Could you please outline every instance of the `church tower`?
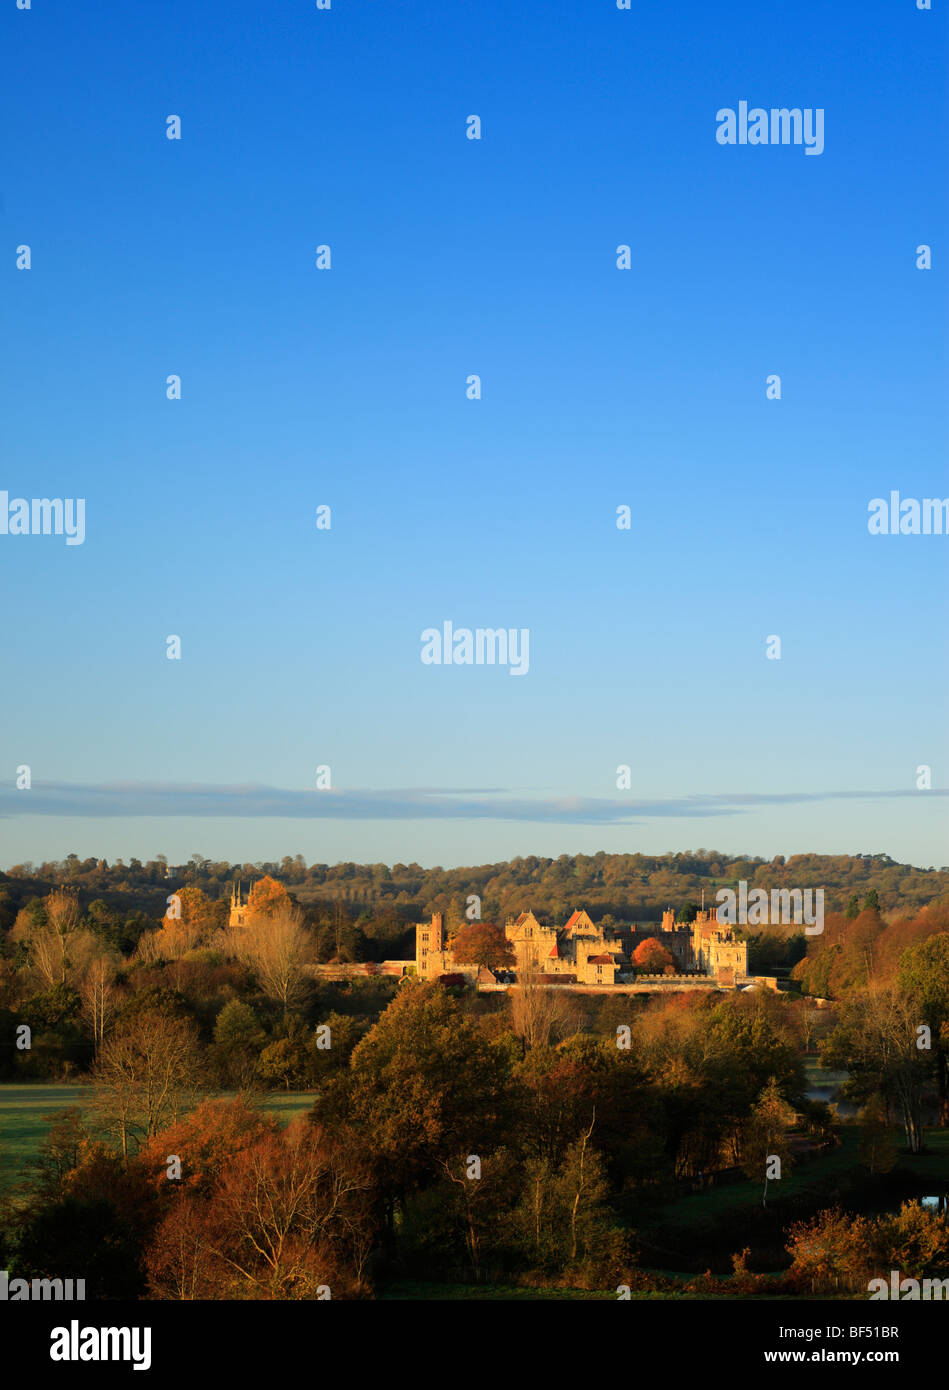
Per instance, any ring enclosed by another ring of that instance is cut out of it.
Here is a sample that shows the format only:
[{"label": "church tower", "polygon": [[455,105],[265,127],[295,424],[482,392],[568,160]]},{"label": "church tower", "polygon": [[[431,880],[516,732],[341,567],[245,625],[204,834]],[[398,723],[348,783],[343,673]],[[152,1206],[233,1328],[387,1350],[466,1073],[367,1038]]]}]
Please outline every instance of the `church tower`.
[{"label": "church tower", "polygon": [[228,923],[229,927],[241,926],[245,924],[247,909],[246,904],[242,903],[242,895],[239,879],[232,887],[229,919]]}]

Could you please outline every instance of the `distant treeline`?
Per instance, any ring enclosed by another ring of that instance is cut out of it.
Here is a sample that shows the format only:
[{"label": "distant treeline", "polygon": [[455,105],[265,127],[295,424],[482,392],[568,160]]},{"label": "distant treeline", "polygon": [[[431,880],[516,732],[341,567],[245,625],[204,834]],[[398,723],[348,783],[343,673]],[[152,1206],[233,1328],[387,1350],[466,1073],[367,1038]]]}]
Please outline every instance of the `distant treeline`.
[{"label": "distant treeline", "polygon": [[245,886],[267,873],[281,882],[301,905],[346,904],[350,918],[369,916],[407,924],[440,910],[461,921],[470,894],[479,896],[482,918],[501,920],[528,907],[561,923],[580,905],[596,920],[656,922],[665,908],[700,902],[704,891],[707,906],[714,903],[717,888],[735,887],[740,880],[763,888],[824,888],[826,911],[844,911],[856,894],[861,900],[874,891],[882,914],[914,912],[949,894],[949,867],[923,869],[898,863],[885,854],[778,856],[769,861],[702,850],[661,855],[623,854],[563,855],[555,859],[531,856],[494,864],[447,869],[408,864],[307,864],[300,854],[278,862],[238,863],[212,861],[196,854],[184,865],[170,865],[162,854],[149,862],[77,858],[15,866],[0,876],[0,928],[9,926],[27,900],[64,884],[76,888],[84,902],[100,899],[124,915],[138,911],[155,918],[163,915],[167,895],[186,884],[200,887],[211,899],[228,896],[236,879]]}]

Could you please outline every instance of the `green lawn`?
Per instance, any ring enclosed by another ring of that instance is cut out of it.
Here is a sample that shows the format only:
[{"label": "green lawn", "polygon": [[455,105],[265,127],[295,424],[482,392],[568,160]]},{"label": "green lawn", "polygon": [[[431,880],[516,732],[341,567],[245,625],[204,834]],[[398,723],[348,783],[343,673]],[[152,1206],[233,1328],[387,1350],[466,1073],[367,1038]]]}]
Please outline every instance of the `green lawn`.
[{"label": "green lawn", "polygon": [[[700,1192],[681,1196],[661,1209],[660,1221],[663,1227],[674,1229],[688,1228],[698,1222],[739,1217],[751,1207],[761,1204],[763,1183],[750,1181],[723,1186],[712,1186]],[[787,1170],[782,1180],[769,1183],[769,1200],[797,1195],[830,1179],[844,1176],[858,1167],[859,1134],[855,1126],[844,1126],[840,1130],[841,1145],[806,1163],[799,1163]],[[899,1168],[923,1179],[932,1179],[934,1193],[944,1190],[949,1179],[949,1130],[928,1129],[925,1135],[926,1153],[913,1156],[901,1149],[898,1158]]]},{"label": "green lawn", "polygon": [[55,1111],[74,1105],[81,1105],[92,1088],[76,1084],[66,1085],[43,1084],[31,1085],[0,1085],[0,1182],[10,1182],[22,1174],[27,1161],[37,1153],[48,1129],[44,1117]]},{"label": "green lawn", "polygon": [[899,1165],[922,1178],[931,1178],[935,1184],[934,1192],[944,1191],[949,1180],[949,1130],[928,1129],[925,1133],[925,1143],[927,1152],[919,1155],[909,1155],[900,1151]]},{"label": "green lawn", "polygon": [[[23,1173],[27,1161],[36,1155],[48,1130],[45,1119],[50,1113],[75,1105],[82,1106],[91,1094],[91,1087],[78,1084],[57,1085],[51,1084],[0,1084],[0,1185],[17,1180]],[[315,1097],[314,1093],[274,1092],[264,1094],[259,1101],[263,1109],[278,1116],[285,1123],[310,1108]]]},{"label": "green lawn", "polygon": [[848,1080],[849,1074],[847,1070],[821,1067],[819,1057],[811,1055],[804,1058],[803,1063],[807,1086],[811,1088],[838,1088]]},{"label": "green lawn", "polygon": [[[736,1184],[709,1187],[702,1191],[681,1196],[663,1208],[661,1218],[663,1226],[671,1228],[689,1227],[698,1220],[721,1219],[733,1214],[737,1216],[762,1202],[763,1182],[744,1181]],[[844,1127],[841,1132],[842,1143],[839,1147],[806,1163],[797,1164],[786,1170],[782,1180],[769,1183],[769,1197],[776,1198],[797,1194],[831,1176],[844,1174],[855,1166],[858,1135],[855,1129]]]}]

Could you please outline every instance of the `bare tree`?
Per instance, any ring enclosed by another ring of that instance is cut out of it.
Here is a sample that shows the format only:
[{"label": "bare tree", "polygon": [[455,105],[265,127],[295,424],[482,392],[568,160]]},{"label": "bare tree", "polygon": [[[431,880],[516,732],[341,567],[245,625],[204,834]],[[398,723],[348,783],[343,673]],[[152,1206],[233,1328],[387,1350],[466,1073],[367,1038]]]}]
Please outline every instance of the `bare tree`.
[{"label": "bare tree", "polygon": [[908,1147],[911,1153],[918,1153],[922,1149],[924,1097],[930,1081],[931,1054],[917,1047],[918,1007],[895,988],[878,989],[871,986],[858,1000],[858,1007],[863,1006],[865,1017],[864,1044],[877,1055],[884,1093],[894,1097],[899,1107]]},{"label": "bare tree", "polygon": [[145,931],[139,939],[135,953],[136,958],[146,964],[153,964],[165,959],[162,931],[160,928],[155,930]]},{"label": "bare tree", "polygon": [[86,969],[80,988],[82,1016],[89,1025],[93,1035],[94,1047],[97,1055],[104,1040],[105,1034],[116,1012],[115,969],[113,962],[108,956],[102,955],[93,960]]},{"label": "bare tree", "polygon": [[30,962],[48,988],[66,983],[71,964],[70,949],[79,933],[80,917],[78,903],[74,895],[64,890],[57,890],[49,894],[45,902],[46,924],[33,928],[29,937]]},{"label": "bare tree", "polygon": [[309,933],[303,925],[303,917],[300,909],[286,903],[268,914],[256,913],[249,917],[245,926],[234,933],[234,947],[237,957],[253,971],[262,990],[287,1010],[305,994],[307,979],[305,968],[313,953],[313,944]]},{"label": "bare tree", "polygon": [[589,1129],[580,1138],[575,1148],[575,1189],[570,1209],[571,1253],[571,1261],[575,1260],[577,1255],[578,1215],[581,1210],[581,1205],[588,1196],[590,1188],[596,1185],[592,1182],[587,1159],[587,1148],[595,1127],[596,1111],[594,1106]]},{"label": "bare tree", "polygon": [[566,999],[542,983],[535,965],[530,959],[523,968],[517,970],[518,985],[509,993],[514,1031],[521,1039],[526,1049],[548,1046],[552,1037],[561,1038],[569,1029],[569,1007]]},{"label": "bare tree", "polygon": [[114,1033],[102,1044],[93,1073],[96,1089],[94,1104],[107,1127],[121,1139],[123,1155],[128,1156],[130,1144],[139,1144],[178,1117],[179,1113],[193,1104],[200,1082],[200,1055],[196,1030],[190,1022],[163,1010],[144,1012]]},{"label": "bare tree", "polygon": [[189,1298],[200,1297],[278,1299],[320,1298],[324,1288],[360,1289],[372,1235],[370,1178],[336,1137],[331,1143],[317,1129],[297,1124],[280,1134],[264,1136],[233,1154],[209,1202],[184,1201],[172,1203],[148,1254],[153,1291],[160,1297]]},{"label": "bare tree", "polygon": [[47,989],[63,981],[65,974],[65,959],[63,953],[63,941],[48,925],[39,925],[31,930],[28,940],[28,950],[30,964]]}]

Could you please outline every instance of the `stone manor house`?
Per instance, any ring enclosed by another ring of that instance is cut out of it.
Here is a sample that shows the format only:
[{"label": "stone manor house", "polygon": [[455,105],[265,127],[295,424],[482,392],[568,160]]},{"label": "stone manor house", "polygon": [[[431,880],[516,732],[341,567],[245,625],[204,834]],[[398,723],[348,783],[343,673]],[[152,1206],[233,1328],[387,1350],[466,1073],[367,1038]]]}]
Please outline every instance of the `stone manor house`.
[{"label": "stone manor house", "polygon": [[[529,910],[507,920],[504,931],[515,955],[514,973],[519,976],[529,971],[536,973],[543,983],[610,987],[632,978],[632,956],[640,942],[656,937],[676,961],[676,973],[697,975],[716,982],[721,988],[733,988],[753,983],[748,974],[747,943],[736,940],[731,929],[717,922],[717,908],[702,909],[692,924],[677,924],[672,908],[664,912],[661,926],[622,926],[605,929],[595,925],[586,910],[575,910],[563,926],[556,926]],[[420,979],[433,980],[444,974],[462,974],[473,984],[494,984],[496,976],[491,971],[454,960],[441,913],[434,913],[430,923],[416,924],[416,972]]]}]

